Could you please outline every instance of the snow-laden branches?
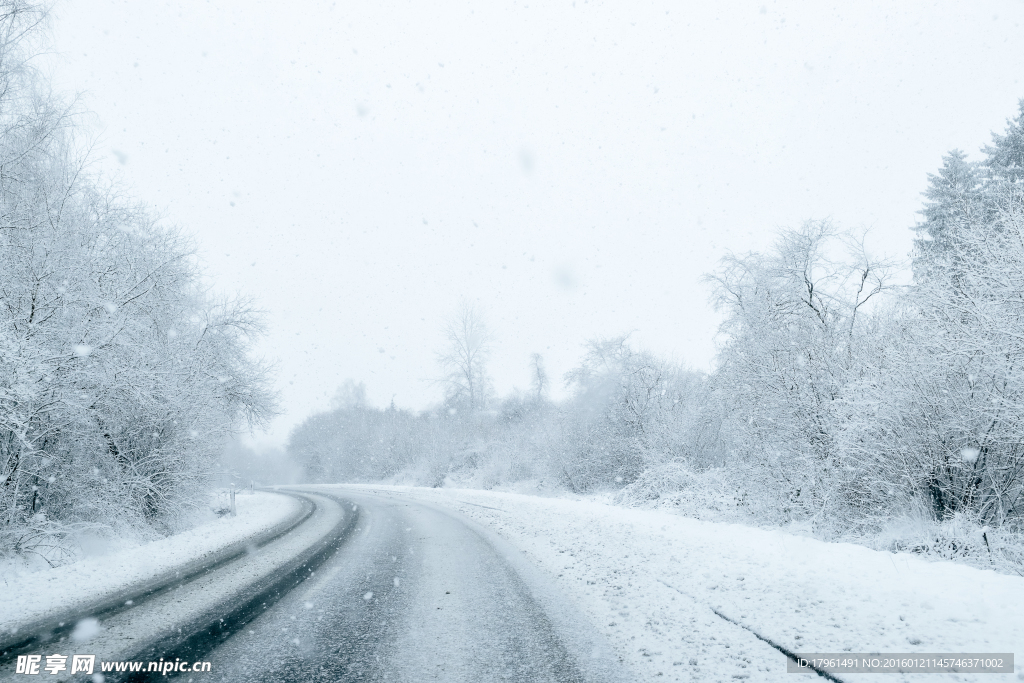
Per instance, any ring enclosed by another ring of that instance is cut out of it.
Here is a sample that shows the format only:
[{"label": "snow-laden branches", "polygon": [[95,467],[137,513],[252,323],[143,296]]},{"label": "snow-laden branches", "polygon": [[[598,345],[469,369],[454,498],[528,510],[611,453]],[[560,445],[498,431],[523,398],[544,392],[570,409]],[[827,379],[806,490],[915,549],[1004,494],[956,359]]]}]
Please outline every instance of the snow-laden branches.
[{"label": "snow-laden branches", "polygon": [[22,2],[0,2],[0,551],[27,548],[28,539],[50,538],[62,543],[54,529],[83,524],[166,523],[195,500],[196,491],[215,462],[222,437],[246,422],[259,424],[274,406],[265,367],[248,356],[252,338],[260,331],[258,311],[246,300],[214,301],[202,287],[191,244],[179,231],[158,226],[146,209],[118,198],[85,172],[86,163],[73,140],[77,123],[68,106],[46,92],[46,84],[29,66],[43,13]]}]

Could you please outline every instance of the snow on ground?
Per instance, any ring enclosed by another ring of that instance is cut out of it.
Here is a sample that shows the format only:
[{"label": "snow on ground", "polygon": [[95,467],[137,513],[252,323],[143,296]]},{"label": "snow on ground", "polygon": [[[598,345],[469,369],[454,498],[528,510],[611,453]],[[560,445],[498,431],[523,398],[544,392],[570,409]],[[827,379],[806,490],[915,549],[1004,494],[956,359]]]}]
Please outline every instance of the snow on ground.
[{"label": "snow on ground", "polygon": [[10,632],[33,621],[75,610],[130,590],[133,586],[150,581],[193,562],[199,561],[230,545],[251,539],[301,512],[301,504],[294,497],[273,493],[256,492],[252,494],[239,494],[236,498],[236,517],[225,516],[169,537],[106,555],[91,557],[60,567],[0,578],[0,590],[5,598],[0,601],[0,634]]},{"label": "snow on ground", "polygon": [[[641,679],[693,681],[776,680],[786,675],[786,658],[746,630],[716,615],[715,611],[796,653],[955,653],[960,652],[1017,653],[1015,674],[928,674],[928,680],[1024,681],[1024,579],[957,564],[877,551],[850,544],[833,544],[780,532],[730,524],[699,521],[664,512],[627,509],[598,503],[484,491],[390,486],[358,486],[362,490],[375,490],[454,508],[500,534],[553,576],[556,585],[585,611]],[[840,680],[874,680],[871,674],[845,674]],[[887,680],[921,680],[913,675],[889,674]]]}]

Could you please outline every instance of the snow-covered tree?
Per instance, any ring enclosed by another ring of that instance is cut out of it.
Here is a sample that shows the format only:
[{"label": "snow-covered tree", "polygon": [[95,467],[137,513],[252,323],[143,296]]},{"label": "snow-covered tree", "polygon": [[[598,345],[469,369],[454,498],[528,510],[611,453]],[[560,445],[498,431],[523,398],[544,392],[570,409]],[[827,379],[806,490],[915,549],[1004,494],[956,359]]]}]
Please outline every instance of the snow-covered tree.
[{"label": "snow-covered tree", "polygon": [[795,230],[782,231],[769,252],[726,257],[718,271],[709,277],[717,306],[725,313],[719,362],[712,384],[716,393],[714,404],[724,411],[722,427],[739,461],[760,471],[780,500],[779,512],[796,517],[818,512],[828,497],[832,479],[842,472],[838,438],[843,428],[843,406],[849,384],[861,373],[867,307],[892,286],[892,264],[869,256],[861,238],[839,233],[826,222],[810,222]]},{"label": "snow-covered tree", "polygon": [[179,512],[198,502],[197,493],[215,463],[223,437],[247,423],[258,424],[268,416],[273,404],[265,367],[248,356],[251,339],[260,332],[258,311],[246,300],[215,300],[203,286],[192,246],[180,232],[159,226],[146,209],[123,198],[86,172],[87,160],[74,141],[78,122],[68,105],[48,92],[46,84],[30,65],[46,14],[23,1],[9,0],[0,7],[0,129],[0,550],[69,549],[61,539],[78,525],[140,524],[149,528],[166,527]]},{"label": "snow-covered tree", "polygon": [[1024,97],[1018,102],[1018,116],[1007,121],[1007,128],[1003,134],[993,133],[993,144],[983,148],[986,158],[983,163],[989,181],[1017,183],[1024,181]]},{"label": "snow-covered tree", "polygon": [[[981,162],[972,164],[958,151],[947,156],[940,174],[931,177],[914,263],[915,283],[900,306],[886,319],[885,339],[865,361],[865,377],[848,403],[850,420],[844,446],[847,464],[853,472],[849,499],[861,501],[860,523],[879,525],[879,520],[917,508],[940,523],[960,516],[991,526],[1021,523],[1024,470],[1024,422],[1020,418],[1024,395],[1024,375],[1019,367],[1024,336],[1024,186],[1020,172],[1021,121],[1020,117],[1009,122],[1006,135],[995,135]],[[862,419],[855,419],[854,406],[860,406]]]},{"label": "snow-covered tree", "polygon": [[583,491],[598,487],[628,485],[648,467],[686,457],[683,445],[689,425],[687,421],[699,376],[662,359],[649,352],[636,350],[630,345],[627,334],[615,337],[588,341],[581,364],[565,375],[566,384],[573,392],[572,399],[561,407],[560,413],[565,443],[551,455],[561,478],[572,490]]},{"label": "snow-covered tree", "polygon": [[987,219],[988,209],[983,199],[982,182],[982,170],[978,164],[968,161],[965,154],[959,150],[953,150],[943,160],[943,165],[937,174],[928,174],[928,187],[924,194],[926,201],[921,213],[924,219],[915,229],[918,234],[915,244],[914,270],[917,283],[929,281],[946,283],[946,286],[955,286],[961,272],[968,265],[958,260],[957,240]]}]

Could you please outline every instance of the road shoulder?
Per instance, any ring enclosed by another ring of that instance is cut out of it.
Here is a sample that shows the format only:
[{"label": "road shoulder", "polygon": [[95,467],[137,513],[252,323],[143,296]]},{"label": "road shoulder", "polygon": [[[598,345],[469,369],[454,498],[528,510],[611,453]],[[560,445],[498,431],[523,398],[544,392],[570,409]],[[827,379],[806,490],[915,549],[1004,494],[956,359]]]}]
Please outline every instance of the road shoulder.
[{"label": "road shoulder", "polygon": [[6,599],[0,603],[0,634],[11,634],[32,623],[58,613],[71,613],[119,594],[134,592],[134,588],[215,556],[229,546],[253,541],[273,528],[287,523],[302,512],[301,503],[294,497],[268,492],[237,496],[237,516],[220,518],[175,535],[112,554],[87,558],[69,565],[4,578],[2,583]]},{"label": "road shoulder", "polygon": [[555,585],[596,623],[623,661],[649,680],[763,680],[785,674],[786,658],[753,633],[796,652],[1024,652],[1024,579],[947,562],[937,562],[738,525],[698,521],[663,512],[627,509],[591,502],[472,490],[360,485],[359,490],[373,490],[453,508],[502,537],[554,580]]}]

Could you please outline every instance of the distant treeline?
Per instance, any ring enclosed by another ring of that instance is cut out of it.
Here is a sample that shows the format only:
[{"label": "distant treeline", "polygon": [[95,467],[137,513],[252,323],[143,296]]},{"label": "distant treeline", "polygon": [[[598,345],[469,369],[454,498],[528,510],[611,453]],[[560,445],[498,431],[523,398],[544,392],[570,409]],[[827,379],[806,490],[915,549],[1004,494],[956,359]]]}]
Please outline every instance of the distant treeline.
[{"label": "distant treeline", "polygon": [[[542,384],[535,382],[536,390],[488,401],[476,407],[456,396],[434,409],[418,413],[391,407],[381,410],[350,399],[362,393],[349,386],[333,411],[312,416],[293,431],[287,452],[303,465],[310,481],[369,481],[397,478],[422,485],[441,486],[448,481],[486,487],[533,479],[577,492],[616,487],[635,480],[645,471],[661,463],[685,459],[695,413],[694,402],[704,378],[629,347],[625,337],[592,342],[581,366],[570,375],[575,397],[557,405],[548,400]],[[537,357],[533,369],[543,371],[542,361]]]},{"label": "distant treeline", "polygon": [[929,175],[911,266],[871,256],[862,236],[816,221],[780,233],[769,251],[727,256],[707,279],[715,304],[724,315],[716,368],[709,374],[695,373],[633,348],[626,337],[591,341],[578,368],[566,375],[572,398],[555,404],[547,400],[542,359],[534,358],[534,390],[495,400],[485,372],[489,337],[478,312],[467,306],[446,327],[448,347],[439,355],[446,389],[444,403],[424,413],[366,407],[351,386],[332,411],[311,417],[293,432],[288,450],[314,481],[392,480],[438,487],[447,482],[489,487],[530,480],[576,492],[611,490],[623,502],[658,500],[696,515],[803,526],[822,536],[882,540],[889,546],[1019,563],[1024,519],[1024,100],[1019,115],[971,162],[962,151],[950,152],[938,174]]}]

